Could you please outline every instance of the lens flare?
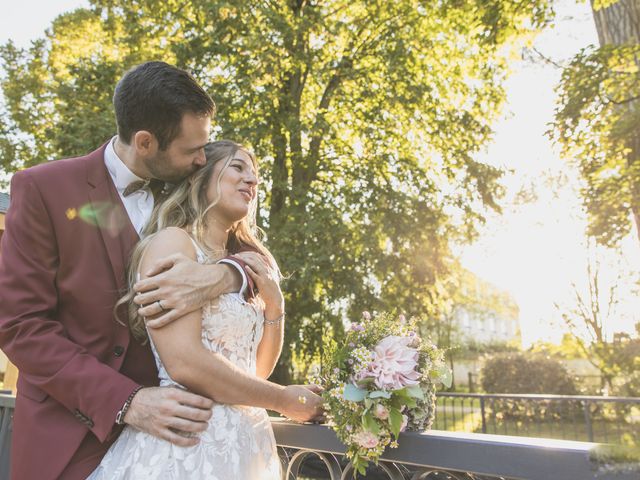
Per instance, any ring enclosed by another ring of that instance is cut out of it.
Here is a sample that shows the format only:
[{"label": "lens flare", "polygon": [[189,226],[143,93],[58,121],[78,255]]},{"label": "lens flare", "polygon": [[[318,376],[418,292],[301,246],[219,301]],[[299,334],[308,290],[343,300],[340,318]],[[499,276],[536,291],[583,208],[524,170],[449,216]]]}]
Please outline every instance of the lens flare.
[{"label": "lens flare", "polygon": [[77,218],[77,210],[74,208],[70,208],[66,210],[66,216],[68,219],[69,220],[75,220],[73,219]]},{"label": "lens flare", "polygon": [[110,202],[96,202],[98,203],[86,204],[80,207],[78,212],[73,208],[68,209],[66,213],[67,217],[71,220],[77,217],[86,223],[107,231],[110,235],[115,236],[119,234],[125,226],[128,218],[122,208]]}]

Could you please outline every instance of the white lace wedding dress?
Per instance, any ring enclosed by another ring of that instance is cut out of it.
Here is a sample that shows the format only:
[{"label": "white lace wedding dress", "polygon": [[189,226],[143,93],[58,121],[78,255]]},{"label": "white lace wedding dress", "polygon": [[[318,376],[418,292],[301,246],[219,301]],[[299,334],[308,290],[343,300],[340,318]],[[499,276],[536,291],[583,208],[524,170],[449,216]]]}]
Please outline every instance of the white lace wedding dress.
[{"label": "white lace wedding dress", "polygon": [[[281,480],[280,462],[277,454],[274,436],[268,416],[264,409],[252,407],[216,404],[206,431],[200,435],[200,442],[194,447],[179,447],[129,426],[125,428],[88,480],[114,480],[118,479],[153,480]],[[262,310],[244,301],[240,294],[226,294],[205,306],[202,317],[202,340],[207,349],[222,355],[239,367],[254,374],[256,370],[256,351],[263,333],[264,319]],[[180,386],[170,378],[161,361],[155,348],[151,343],[158,369],[161,386]],[[207,259],[196,244],[199,263],[206,263]]]}]

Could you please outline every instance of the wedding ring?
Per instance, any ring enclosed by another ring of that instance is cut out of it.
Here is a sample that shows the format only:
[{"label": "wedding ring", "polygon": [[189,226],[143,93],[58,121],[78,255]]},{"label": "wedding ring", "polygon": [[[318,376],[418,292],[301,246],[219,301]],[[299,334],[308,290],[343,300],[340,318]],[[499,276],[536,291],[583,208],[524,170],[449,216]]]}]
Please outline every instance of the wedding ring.
[{"label": "wedding ring", "polygon": [[165,311],[165,308],[162,306],[161,301],[162,300],[159,300],[156,302],[159,307],[161,311]]},{"label": "wedding ring", "polygon": [[298,401],[302,404],[306,404],[307,400],[306,396],[302,395],[298,396]]}]

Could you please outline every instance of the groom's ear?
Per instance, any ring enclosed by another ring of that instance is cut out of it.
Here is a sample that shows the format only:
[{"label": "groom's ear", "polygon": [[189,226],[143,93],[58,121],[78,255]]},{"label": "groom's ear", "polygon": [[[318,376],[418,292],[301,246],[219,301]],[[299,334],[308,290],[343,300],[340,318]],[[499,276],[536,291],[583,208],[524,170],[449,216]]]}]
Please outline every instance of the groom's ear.
[{"label": "groom's ear", "polygon": [[133,143],[136,149],[137,154],[141,156],[148,156],[153,155],[157,152],[158,146],[157,140],[153,134],[148,131],[142,130],[134,133],[133,139]]}]

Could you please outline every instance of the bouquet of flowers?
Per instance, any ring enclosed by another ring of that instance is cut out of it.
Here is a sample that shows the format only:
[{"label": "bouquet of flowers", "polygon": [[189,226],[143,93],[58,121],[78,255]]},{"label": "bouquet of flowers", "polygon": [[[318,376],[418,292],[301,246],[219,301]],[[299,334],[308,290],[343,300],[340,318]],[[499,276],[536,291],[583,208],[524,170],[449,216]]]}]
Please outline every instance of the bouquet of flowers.
[{"label": "bouquet of flowers", "polygon": [[376,463],[386,447],[396,448],[399,433],[406,429],[420,431],[430,428],[435,414],[435,384],[451,385],[451,372],[445,365],[442,353],[434,344],[418,335],[415,320],[407,321],[404,316],[396,317],[386,314],[372,316],[364,311],[362,322],[351,324],[342,343],[334,342],[325,350],[320,381],[324,388],[323,394],[328,424],[347,447],[346,454],[357,472],[364,475],[369,461]]}]

